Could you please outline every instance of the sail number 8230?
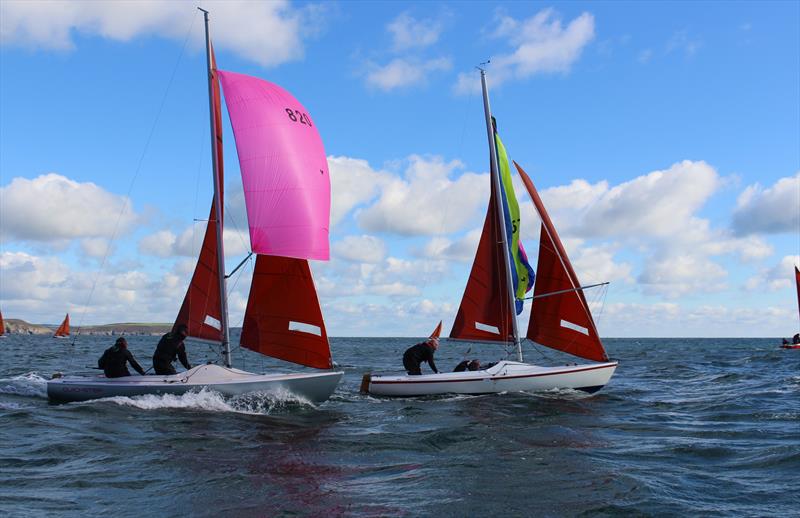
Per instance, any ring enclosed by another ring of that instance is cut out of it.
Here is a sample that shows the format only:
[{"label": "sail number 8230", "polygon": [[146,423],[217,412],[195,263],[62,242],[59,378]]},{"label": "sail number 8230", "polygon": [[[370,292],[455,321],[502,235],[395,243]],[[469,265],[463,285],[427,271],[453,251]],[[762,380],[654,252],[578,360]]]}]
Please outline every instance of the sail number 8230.
[{"label": "sail number 8230", "polygon": [[286,108],[285,110],[288,116],[291,121],[300,123],[311,127],[313,126],[310,119],[308,115],[297,110],[294,110],[290,108]]}]

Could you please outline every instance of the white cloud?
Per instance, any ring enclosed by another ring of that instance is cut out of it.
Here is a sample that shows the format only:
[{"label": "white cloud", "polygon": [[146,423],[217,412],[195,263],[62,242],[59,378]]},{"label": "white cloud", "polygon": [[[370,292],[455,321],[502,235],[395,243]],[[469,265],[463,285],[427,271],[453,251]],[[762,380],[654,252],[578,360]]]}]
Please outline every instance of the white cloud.
[{"label": "white cloud", "polygon": [[382,240],[376,237],[367,235],[355,236],[350,235],[332,245],[333,253],[336,257],[349,261],[355,262],[372,263],[378,263],[382,261],[386,255],[386,246]]},{"label": "white cloud", "polygon": [[739,235],[759,233],[781,233],[800,232],[800,176],[800,172],[793,176],[781,178],[772,186],[765,189],[757,183],[747,187],[738,198],[736,208],[733,215],[733,229]]},{"label": "white cloud", "polygon": [[705,257],[697,255],[675,255],[669,256],[651,257],[645,264],[644,268],[638,279],[639,283],[643,285],[645,293],[662,295],[672,299],[691,294],[720,291],[726,288],[725,281],[728,272],[721,266]]},{"label": "white cloud", "polygon": [[455,232],[474,222],[488,200],[488,178],[487,174],[463,173],[456,179],[449,179],[453,172],[463,168],[461,162],[454,160],[447,163],[439,156],[427,157],[411,155],[402,178],[394,177],[384,184],[379,199],[374,204],[363,210],[357,215],[357,220],[364,229],[375,232],[386,232],[409,236],[414,235],[435,235]]},{"label": "white cloud", "polygon": [[138,247],[140,253],[162,257],[170,257],[174,255],[174,249],[177,239],[174,233],[166,229],[144,237],[140,241]]},{"label": "white cloud", "polygon": [[455,240],[439,236],[431,238],[421,251],[422,256],[435,259],[445,259],[466,262],[472,261],[476,252],[482,231],[482,226],[468,232],[459,239]]},{"label": "white cloud", "polygon": [[[555,10],[548,8],[540,11],[530,18],[520,21],[501,14],[496,22],[497,28],[491,36],[505,40],[515,48],[511,53],[492,56],[490,68],[492,85],[496,86],[513,79],[524,79],[536,74],[549,73],[567,73],[580,56],[584,48],[595,37],[594,18],[592,14],[584,12],[564,26],[560,17]],[[480,89],[473,73],[461,73],[455,88],[457,93],[468,93]]]},{"label": "white cloud", "polygon": [[449,70],[452,66],[449,58],[441,57],[425,60],[410,58],[397,58],[382,66],[373,64],[369,66],[370,71],[366,75],[367,84],[385,91],[389,91],[425,83],[429,75],[433,72]]},{"label": "white cloud", "polygon": [[650,49],[645,49],[641,51],[640,51],[637,57],[637,61],[640,63],[645,64],[649,63],[653,56],[653,51]]},{"label": "white cloud", "polygon": [[800,267],[800,256],[793,255],[783,257],[780,262],[770,268],[763,269],[756,275],[748,279],[745,284],[745,289],[749,291],[756,291],[761,292],[765,290],[774,291],[795,287],[794,274],[794,270],[795,266]]},{"label": "white cloud", "polygon": [[[69,50],[74,47],[73,34],[79,33],[123,41],[146,35],[155,35],[182,41],[194,18],[193,44],[197,48],[203,48],[202,13],[194,13],[194,4],[168,0],[153,0],[145,2],[130,0],[117,0],[113,2],[78,0],[67,2],[55,0],[22,1],[4,0],[0,5],[0,43],[59,50]],[[304,51],[302,37],[310,33],[306,29],[310,20],[317,22],[314,5],[302,11],[295,8],[286,0],[276,0],[268,2],[254,2],[243,0],[206,0],[198,3],[210,12],[212,36],[217,49],[226,49],[263,66],[272,66],[301,58]]]},{"label": "white cloud", "polygon": [[81,241],[81,248],[84,254],[92,258],[101,259],[112,254],[113,252],[113,247],[107,239],[99,238],[86,238]]},{"label": "white cloud", "polygon": [[66,239],[110,237],[124,233],[136,222],[137,217],[128,198],[113,194],[90,182],[80,183],[57,174],[51,173],[33,179],[15,178],[6,187],[0,187],[0,216],[2,237],[26,241],[52,241]]},{"label": "white cloud", "polygon": [[393,38],[393,49],[396,51],[401,51],[413,48],[418,48],[427,47],[437,42],[443,28],[443,23],[439,20],[425,19],[420,20],[412,17],[406,13],[402,13],[396,18],[388,24],[387,29],[391,34]]},{"label": "white cloud", "polygon": [[331,223],[334,227],[354,208],[365,202],[371,201],[390,180],[391,175],[385,172],[373,170],[365,160],[346,157],[328,156],[328,162],[331,179],[331,195],[332,199],[331,216]]}]

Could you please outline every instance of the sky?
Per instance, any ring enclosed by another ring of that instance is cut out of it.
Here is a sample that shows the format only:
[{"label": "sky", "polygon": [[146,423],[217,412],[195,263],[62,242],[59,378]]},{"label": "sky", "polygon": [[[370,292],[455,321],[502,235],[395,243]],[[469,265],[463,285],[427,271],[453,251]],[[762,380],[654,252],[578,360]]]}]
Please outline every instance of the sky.
[{"label": "sky", "polygon": [[[798,303],[792,268],[800,259],[800,2],[479,2],[25,1],[1,0],[0,5],[0,309],[5,317],[55,324],[69,311],[74,325],[119,322],[172,322],[178,311],[197,258],[212,194],[202,17],[195,5],[211,10],[211,33],[220,69],[257,76],[285,87],[307,108],[322,136],[332,176],[331,261],[311,263],[329,336],[422,336],[443,319],[446,331],[452,325],[472,263],[489,196],[488,152],[477,64],[485,61],[493,114],[510,157],[524,167],[538,187],[583,284],[610,281],[606,289],[587,290],[601,336],[790,336],[798,331]],[[224,126],[226,181],[226,260],[230,271],[250,250],[234,140],[226,112]],[[231,324],[241,326],[252,270],[251,262],[229,281]],[[540,221],[517,178],[526,250],[535,259]],[[519,324],[527,327],[528,307]]]}]

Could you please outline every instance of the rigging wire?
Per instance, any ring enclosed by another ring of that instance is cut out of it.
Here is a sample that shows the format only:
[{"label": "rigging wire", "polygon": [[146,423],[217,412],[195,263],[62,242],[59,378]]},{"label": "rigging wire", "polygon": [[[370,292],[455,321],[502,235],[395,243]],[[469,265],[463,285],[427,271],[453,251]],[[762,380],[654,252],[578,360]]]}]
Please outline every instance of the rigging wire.
[{"label": "rigging wire", "polygon": [[144,148],[138,160],[134,173],[125,196],[126,200],[119,213],[112,234],[110,238],[98,272],[94,279],[85,305],[80,314],[79,324],[74,337],[70,345],[74,346],[79,336],[86,312],[89,306],[98,282],[100,275],[104,269],[113,244],[116,239],[122,217],[128,207],[131,193],[142,168],[143,162],[148,150],[173,83],[178,69],[183,57],[194,26],[197,14],[193,16],[182,45],[157,111],[155,119],[152,124],[145,142]]}]

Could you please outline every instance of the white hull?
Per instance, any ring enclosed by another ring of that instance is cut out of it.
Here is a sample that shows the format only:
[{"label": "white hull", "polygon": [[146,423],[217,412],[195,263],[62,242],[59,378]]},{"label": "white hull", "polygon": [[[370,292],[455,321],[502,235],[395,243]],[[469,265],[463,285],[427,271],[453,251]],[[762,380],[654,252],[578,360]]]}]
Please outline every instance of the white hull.
[{"label": "white hull", "polygon": [[297,373],[273,374],[256,374],[215,365],[202,365],[175,375],[164,375],[130,376],[118,378],[72,376],[52,379],[47,382],[47,391],[50,401],[65,402],[80,401],[119,396],[136,396],[150,394],[171,394],[178,395],[207,388],[230,397],[252,392],[280,394],[284,395],[288,393],[314,403],[324,402],[331,396],[342,376],[343,372]]},{"label": "white hull", "polygon": [[509,361],[502,361],[487,370],[445,373],[414,376],[379,376],[365,375],[362,385],[362,390],[374,395],[402,397],[447,394],[483,394],[524,391],[528,392],[545,391],[555,389],[574,389],[592,393],[599,390],[608,383],[618,364],[614,362],[584,365],[545,367]]}]

